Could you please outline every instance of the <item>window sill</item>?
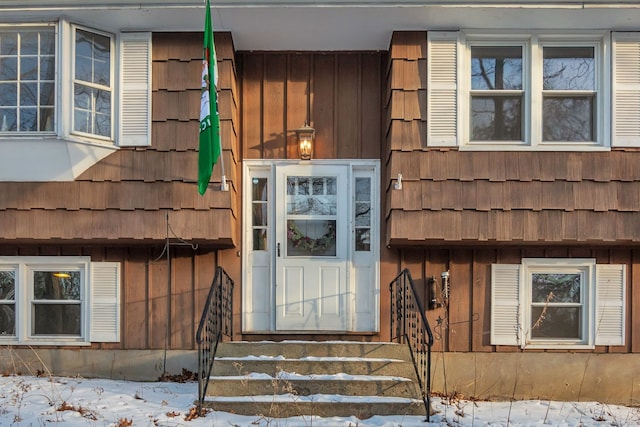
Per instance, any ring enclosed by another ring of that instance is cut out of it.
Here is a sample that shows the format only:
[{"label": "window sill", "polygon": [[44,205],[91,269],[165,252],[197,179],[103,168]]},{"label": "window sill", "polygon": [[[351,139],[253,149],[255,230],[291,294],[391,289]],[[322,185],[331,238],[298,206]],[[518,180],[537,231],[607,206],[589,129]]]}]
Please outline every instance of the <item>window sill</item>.
[{"label": "window sill", "polygon": [[591,350],[595,349],[595,345],[583,344],[565,344],[557,343],[559,344],[551,343],[528,343],[522,346],[522,350]]},{"label": "window sill", "polygon": [[61,339],[51,339],[53,338],[38,340],[40,339],[31,339],[23,341],[20,341],[14,338],[0,338],[0,345],[5,346],[60,346],[89,346],[92,344],[90,342],[77,340],[60,338]]},{"label": "window sill", "polygon": [[580,144],[556,144],[552,145],[548,144],[534,146],[526,145],[504,144],[464,144],[459,146],[459,151],[524,151],[547,152],[607,152],[611,150],[610,147],[604,147],[600,145]]},{"label": "window sill", "polygon": [[40,182],[57,181],[73,181],[86,170],[118,149],[111,143],[99,143],[61,139],[54,136],[49,137],[0,138],[0,181],[36,181]]}]

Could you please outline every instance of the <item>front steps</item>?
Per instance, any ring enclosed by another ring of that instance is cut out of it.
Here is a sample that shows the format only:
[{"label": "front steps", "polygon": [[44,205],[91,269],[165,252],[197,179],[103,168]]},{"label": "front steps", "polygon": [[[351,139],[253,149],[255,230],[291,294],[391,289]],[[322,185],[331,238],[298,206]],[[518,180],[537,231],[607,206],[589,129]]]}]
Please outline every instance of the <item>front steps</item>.
[{"label": "front steps", "polygon": [[406,345],[385,343],[329,342],[228,342],[219,344],[205,400],[204,406],[215,410],[244,415],[253,415],[274,418],[284,418],[303,415],[312,415],[324,417],[341,416],[355,416],[360,419],[366,419],[376,415],[426,415],[413,365]]}]

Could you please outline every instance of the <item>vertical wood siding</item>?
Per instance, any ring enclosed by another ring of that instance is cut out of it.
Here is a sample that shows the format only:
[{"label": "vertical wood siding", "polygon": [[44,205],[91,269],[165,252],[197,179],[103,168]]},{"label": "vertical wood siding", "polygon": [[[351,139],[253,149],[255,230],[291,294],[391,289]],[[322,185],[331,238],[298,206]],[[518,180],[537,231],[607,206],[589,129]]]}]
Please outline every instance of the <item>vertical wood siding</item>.
[{"label": "vertical wood siding", "polygon": [[380,158],[381,128],[381,82],[384,53],[248,53],[237,53],[242,83],[242,96],[243,158],[258,159],[294,159],[298,156],[295,130],[307,123],[316,129],[313,157],[318,159],[347,158]]},{"label": "vertical wood siding", "polygon": [[441,272],[450,271],[450,306],[427,311],[427,316],[436,336],[435,350],[457,352],[489,352],[520,351],[520,347],[498,346],[490,345],[491,271],[491,263],[520,263],[522,258],[564,257],[569,258],[595,258],[599,264],[623,264],[627,266],[626,337],[624,346],[597,346],[594,352],[601,353],[622,352],[620,353],[640,352],[640,288],[640,249],[572,247],[477,248],[424,249],[400,249],[400,269],[409,268],[423,299],[424,306],[428,307],[429,294],[427,288],[429,278],[434,277],[441,284]]},{"label": "vertical wood siding", "polygon": [[[163,250],[162,244],[146,247],[119,247],[41,246],[0,246],[0,256],[90,256],[92,262],[111,261],[121,263],[121,341],[117,343],[94,343],[93,348],[110,349],[196,349],[195,337],[202,312],[217,265],[221,265],[231,271],[238,270],[231,262],[220,262],[220,258],[225,251],[204,250],[175,245],[171,247],[169,260]],[[239,295],[240,287],[237,277],[232,277],[237,283],[235,293]]]}]

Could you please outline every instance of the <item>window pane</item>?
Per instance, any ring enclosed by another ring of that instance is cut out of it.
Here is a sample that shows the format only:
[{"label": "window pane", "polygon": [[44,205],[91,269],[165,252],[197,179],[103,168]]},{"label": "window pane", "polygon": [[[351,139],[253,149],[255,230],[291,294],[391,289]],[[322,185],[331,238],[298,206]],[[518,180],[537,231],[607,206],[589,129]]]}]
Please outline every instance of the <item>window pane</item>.
[{"label": "window pane", "polygon": [[38,32],[24,31],[20,33],[20,51],[21,55],[38,55]]},{"label": "window pane", "polygon": [[54,108],[40,108],[40,126],[39,131],[54,131],[54,126],[55,112]]},{"label": "window pane", "polygon": [[336,220],[287,220],[287,256],[336,256]]},{"label": "window pane", "polygon": [[254,202],[252,206],[252,222],[253,226],[267,226],[267,203],[258,203]]},{"label": "window pane", "polygon": [[355,207],[355,226],[369,226],[371,223],[371,202],[356,202]]},{"label": "window pane", "polygon": [[0,300],[15,300],[15,271],[0,271]]},{"label": "window pane", "polygon": [[33,292],[35,300],[71,300],[80,301],[80,271],[58,271],[54,272],[48,271],[34,271],[33,277],[34,283],[34,287]]},{"label": "window pane", "polygon": [[371,178],[356,178],[356,201],[371,201]]},{"label": "window pane", "polygon": [[[44,130],[49,131],[54,130],[55,78],[55,34],[53,28],[46,29],[0,30],[0,97],[0,107],[14,107],[5,109],[0,108],[0,132],[35,132]],[[50,106],[46,120],[39,116],[41,106]]]},{"label": "window pane", "polygon": [[253,250],[267,250],[267,229],[253,229]]},{"label": "window pane", "polygon": [[110,86],[110,37],[92,33],[82,30],[76,30],[75,74],[75,78],[81,80],[88,82],[106,86]]},{"label": "window pane", "polygon": [[15,304],[6,304],[2,303],[4,304],[0,304],[0,335],[15,335]]},{"label": "window pane", "polygon": [[38,76],[38,57],[21,57],[20,62],[20,75],[22,80],[37,80]]},{"label": "window pane", "polygon": [[39,96],[41,106],[54,106],[54,83],[42,83],[40,89],[40,98]]},{"label": "window pane", "polygon": [[370,229],[366,228],[356,229],[356,244],[355,251],[370,251]]},{"label": "window pane", "polygon": [[532,307],[531,330],[531,337],[535,339],[582,339],[581,332],[581,313],[582,309],[579,307],[553,307],[549,306],[543,307]]},{"label": "window pane", "polygon": [[519,45],[514,47],[472,47],[471,52],[472,59],[471,68],[472,90],[522,90],[522,49]]},{"label": "window pane", "polygon": [[33,304],[33,326],[32,335],[70,335],[79,336],[81,331],[81,304]]},{"label": "window pane", "polygon": [[0,55],[17,55],[18,36],[18,32],[8,31],[2,31],[0,34]]},{"label": "window pane", "polygon": [[38,87],[37,83],[21,83],[20,86],[20,106],[36,106],[38,98],[37,95]]},{"label": "window pane", "polygon": [[[322,180],[326,190],[326,195],[310,195],[311,184],[312,178],[289,176],[287,179],[287,214],[300,215],[335,215],[337,211],[336,181],[334,177],[319,177],[313,178],[314,183],[318,180]],[[319,188],[314,184],[314,189]]]},{"label": "window pane", "polygon": [[37,130],[37,108],[19,108],[20,118],[20,131],[31,132]]},{"label": "window pane", "polygon": [[557,274],[535,273],[532,276],[532,302],[537,303],[543,303],[547,302],[554,303],[581,303],[581,274]]},{"label": "window pane", "polygon": [[503,140],[506,141],[522,141],[522,109],[520,97],[484,97],[473,96],[471,108],[472,122],[472,140],[477,141]]},{"label": "window pane", "polygon": [[17,80],[17,75],[18,70],[17,65],[17,57],[5,57],[0,59],[0,80],[10,80],[14,81]]},{"label": "window pane", "polygon": [[584,97],[545,97],[543,101],[543,141],[594,141],[594,100],[592,96]]},{"label": "window pane", "polygon": [[17,93],[18,95],[17,87],[18,87],[16,83],[0,83],[0,106],[17,106]]},{"label": "window pane", "polygon": [[[0,108],[0,132],[11,131],[15,131],[17,127],[17,120],[16,116],[17,112],[17,109],[13,108],[12,109]],[[2,90],[0,87],[0,91]]]},{"label": "window pane", "polygon": [[546,90],[595,90],[595,68],[594,47],[545,47],[543,51],[543,88]]},{"label": "window pane", "polygon": [[267,178],[253,178],[252,183],[252,200],[257,201],[267,201]]}]

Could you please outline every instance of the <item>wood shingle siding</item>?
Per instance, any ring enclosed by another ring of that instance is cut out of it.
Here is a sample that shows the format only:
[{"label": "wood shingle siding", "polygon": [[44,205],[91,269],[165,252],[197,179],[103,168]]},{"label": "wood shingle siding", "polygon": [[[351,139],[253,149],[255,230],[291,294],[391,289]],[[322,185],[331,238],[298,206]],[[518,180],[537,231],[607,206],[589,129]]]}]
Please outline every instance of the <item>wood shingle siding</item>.
[{"label": "wood shingle siding", "polygon": [[[386,144],[383,178],[386,243],[395,247],[419,245],[456,244],[470,245],[494,242],[517,244],[571,244],[588,242],[598,245],[616,242],[621,245],[640,243],[640,151],[632,149],[618,149],[607,152],[466,151],[443,147],[428,147],[426,139],[428,134],[427,115],[427,32],[395,32],[392,38],[387,76],[386,129]],[[403,190],[395,190],[393,185],[401,173]],[[430,70],[436,74],[442,70]]]},{"label": "wood shingle siding", "polygon": [[[473,241],[530,242],[611,242],[630,243],[640,241],[640,158],[640,152],[620,151],[597,153],[475,152],[439,151],[431,150],[414,152],[393,151],[389,163],[390,178],[403,174],[403,187],[402,191],[388,190],[386,217],[393,224],[388,237],[391,244],[416,244],[421,241],[431,243],[459,241],[468,243]],[[416,234],[416,224],[420,224],[421,234]],[[606,172],[594,172],[595,168]]]},{"label": "wood shingle siding", "polygon": [[176,34],[153,33],[153,103],[152,145],[148,147],[122,148],[91,167],[73,182],[0,182],[0,222],[3,226],[0,240],[18,241],[77,240],[99,242],[136,242],[163,241],[167,236],[167,217],[175,235],[185,239],[194,239],[200,243],[228,247],[237,244],[239,212],[238,200],[238,111],[233,44],[230,34],[216,34],[216,44],[220,71],[219,85],[224,165],[230,192],[219,192],[221,177],[220,161],[214,168],[210,189],[201,197],[197,190],[197,172],[200,96],[200,81],[202,62],[202,33]]}]

